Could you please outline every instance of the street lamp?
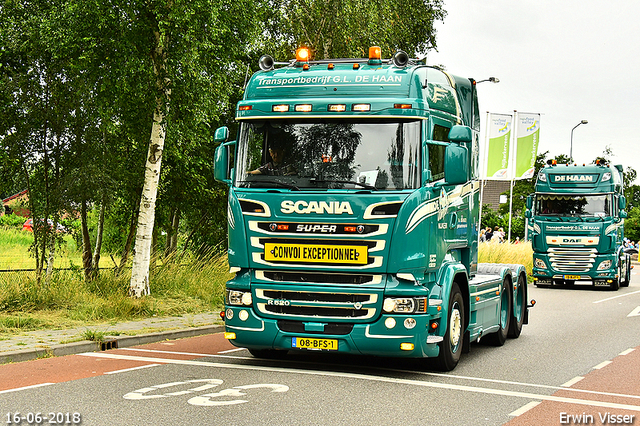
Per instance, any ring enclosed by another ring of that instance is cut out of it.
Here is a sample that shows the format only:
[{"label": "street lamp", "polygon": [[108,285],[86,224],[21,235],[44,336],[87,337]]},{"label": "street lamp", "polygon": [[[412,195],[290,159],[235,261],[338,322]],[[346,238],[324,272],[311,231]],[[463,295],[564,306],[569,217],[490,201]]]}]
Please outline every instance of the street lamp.
[{"label": "street lamp", "polygon": [[476,84],[488,81],[494,83],[498,83],[501,81],[498,78],[494,77],[489,77],[488,79],[484,79],[479,81],[476,81]]},{"label": "street lamp", "polygon": [[588,124],[588,121],[586,120],[580,120],[582,121],[572,128],[571,135],[570,155],[570,160],[573,161],[572,152],[573,136],[573,132],[579,125],[584,124]]}]

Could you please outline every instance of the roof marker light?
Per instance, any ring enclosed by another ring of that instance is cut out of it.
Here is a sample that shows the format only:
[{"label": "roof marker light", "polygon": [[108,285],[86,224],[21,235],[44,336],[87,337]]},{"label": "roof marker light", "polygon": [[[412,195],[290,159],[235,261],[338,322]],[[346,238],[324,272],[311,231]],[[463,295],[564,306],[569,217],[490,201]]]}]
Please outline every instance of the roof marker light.
[{"label": "roof marker light", "polygon": [[332,70],[336,67],[335,66],[333,63],[329,63],[327,66],[327,69]]},{"label": "roof marker light", "polygon": [[358,63],[354,63],[353,65],[353,69],[356,70],[360,68],[360,65]]},{"label": "roof marker light", "polygon": [[295,105],[295,111],[298,112],[311,112],[312,110],[312,105],[310,104],[297,104],[299,105]]},{"label": "roof marker light", "polygon": [[252,105],[242,105],[238,107],[239,111],[245,111],[252,110]]},{"label": "roof marker light", "polygon": [[344,104],[332,104],[328,105],[328,111],[331,112],[342,112],[346,111],[346,105]]},{"label": "roof marker light", "polygon": [[272,108],[272,112],[288,112],[289,110],[289,105],[273,105]]},{"label": "roof marker light", "polygon": [[369,104],[353,104],[352,107],[352,111],[363,112],[372,110],[371,109],[371,105]]},{"label": "roof marker light", "polygon": [[394,104],[394,108],[399,109],[408,109],[412,108],[412,104]]}]

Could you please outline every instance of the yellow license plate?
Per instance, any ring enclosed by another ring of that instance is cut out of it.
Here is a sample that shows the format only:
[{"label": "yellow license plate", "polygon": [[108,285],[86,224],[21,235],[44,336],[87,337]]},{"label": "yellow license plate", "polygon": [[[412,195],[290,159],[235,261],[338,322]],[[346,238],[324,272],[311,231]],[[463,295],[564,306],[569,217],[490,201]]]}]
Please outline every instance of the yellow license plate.
[{"label": "yellow license plate", "polygon": [[265,249],[264,256],[266,261],[287,262],[321,263],[340,264],[359,264],[363,265],[367,263],[367,247],[359,245],[328,245],[306,244],[274,243],[265,243]]},{"label": "yellow license plate", "polygon": [[564,275],[564,279],[571,280],[580,280],[580,276],[578,275]]},{"label": "yellow license plate", "polygon": [[338,340],[332,339],[318,339],[314,338],[292,337],[292,348],[305,349],[328,350],[338,350]]}]

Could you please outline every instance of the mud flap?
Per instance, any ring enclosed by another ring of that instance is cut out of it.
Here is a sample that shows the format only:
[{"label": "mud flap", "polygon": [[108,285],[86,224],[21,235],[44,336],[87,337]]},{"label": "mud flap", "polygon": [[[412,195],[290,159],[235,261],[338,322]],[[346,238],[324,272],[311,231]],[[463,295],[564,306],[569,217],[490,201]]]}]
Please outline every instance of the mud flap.
[{"label": "mud flap", "polygon": [[469,353],[470,351],[470,335],[469,331],[466,331],[464,334],[463,340],[462,353]]}]

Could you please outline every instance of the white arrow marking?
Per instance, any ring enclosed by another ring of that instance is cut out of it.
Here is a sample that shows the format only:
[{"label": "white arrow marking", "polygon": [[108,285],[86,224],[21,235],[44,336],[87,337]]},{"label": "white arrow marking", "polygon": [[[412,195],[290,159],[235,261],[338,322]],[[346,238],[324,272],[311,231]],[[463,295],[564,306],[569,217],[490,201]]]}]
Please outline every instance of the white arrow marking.
[{"label": "white arrow marking", "polygon": [[629,317],[636,316],[640,316],[640,306],[639,306],[633,310],[628,316]]}]

